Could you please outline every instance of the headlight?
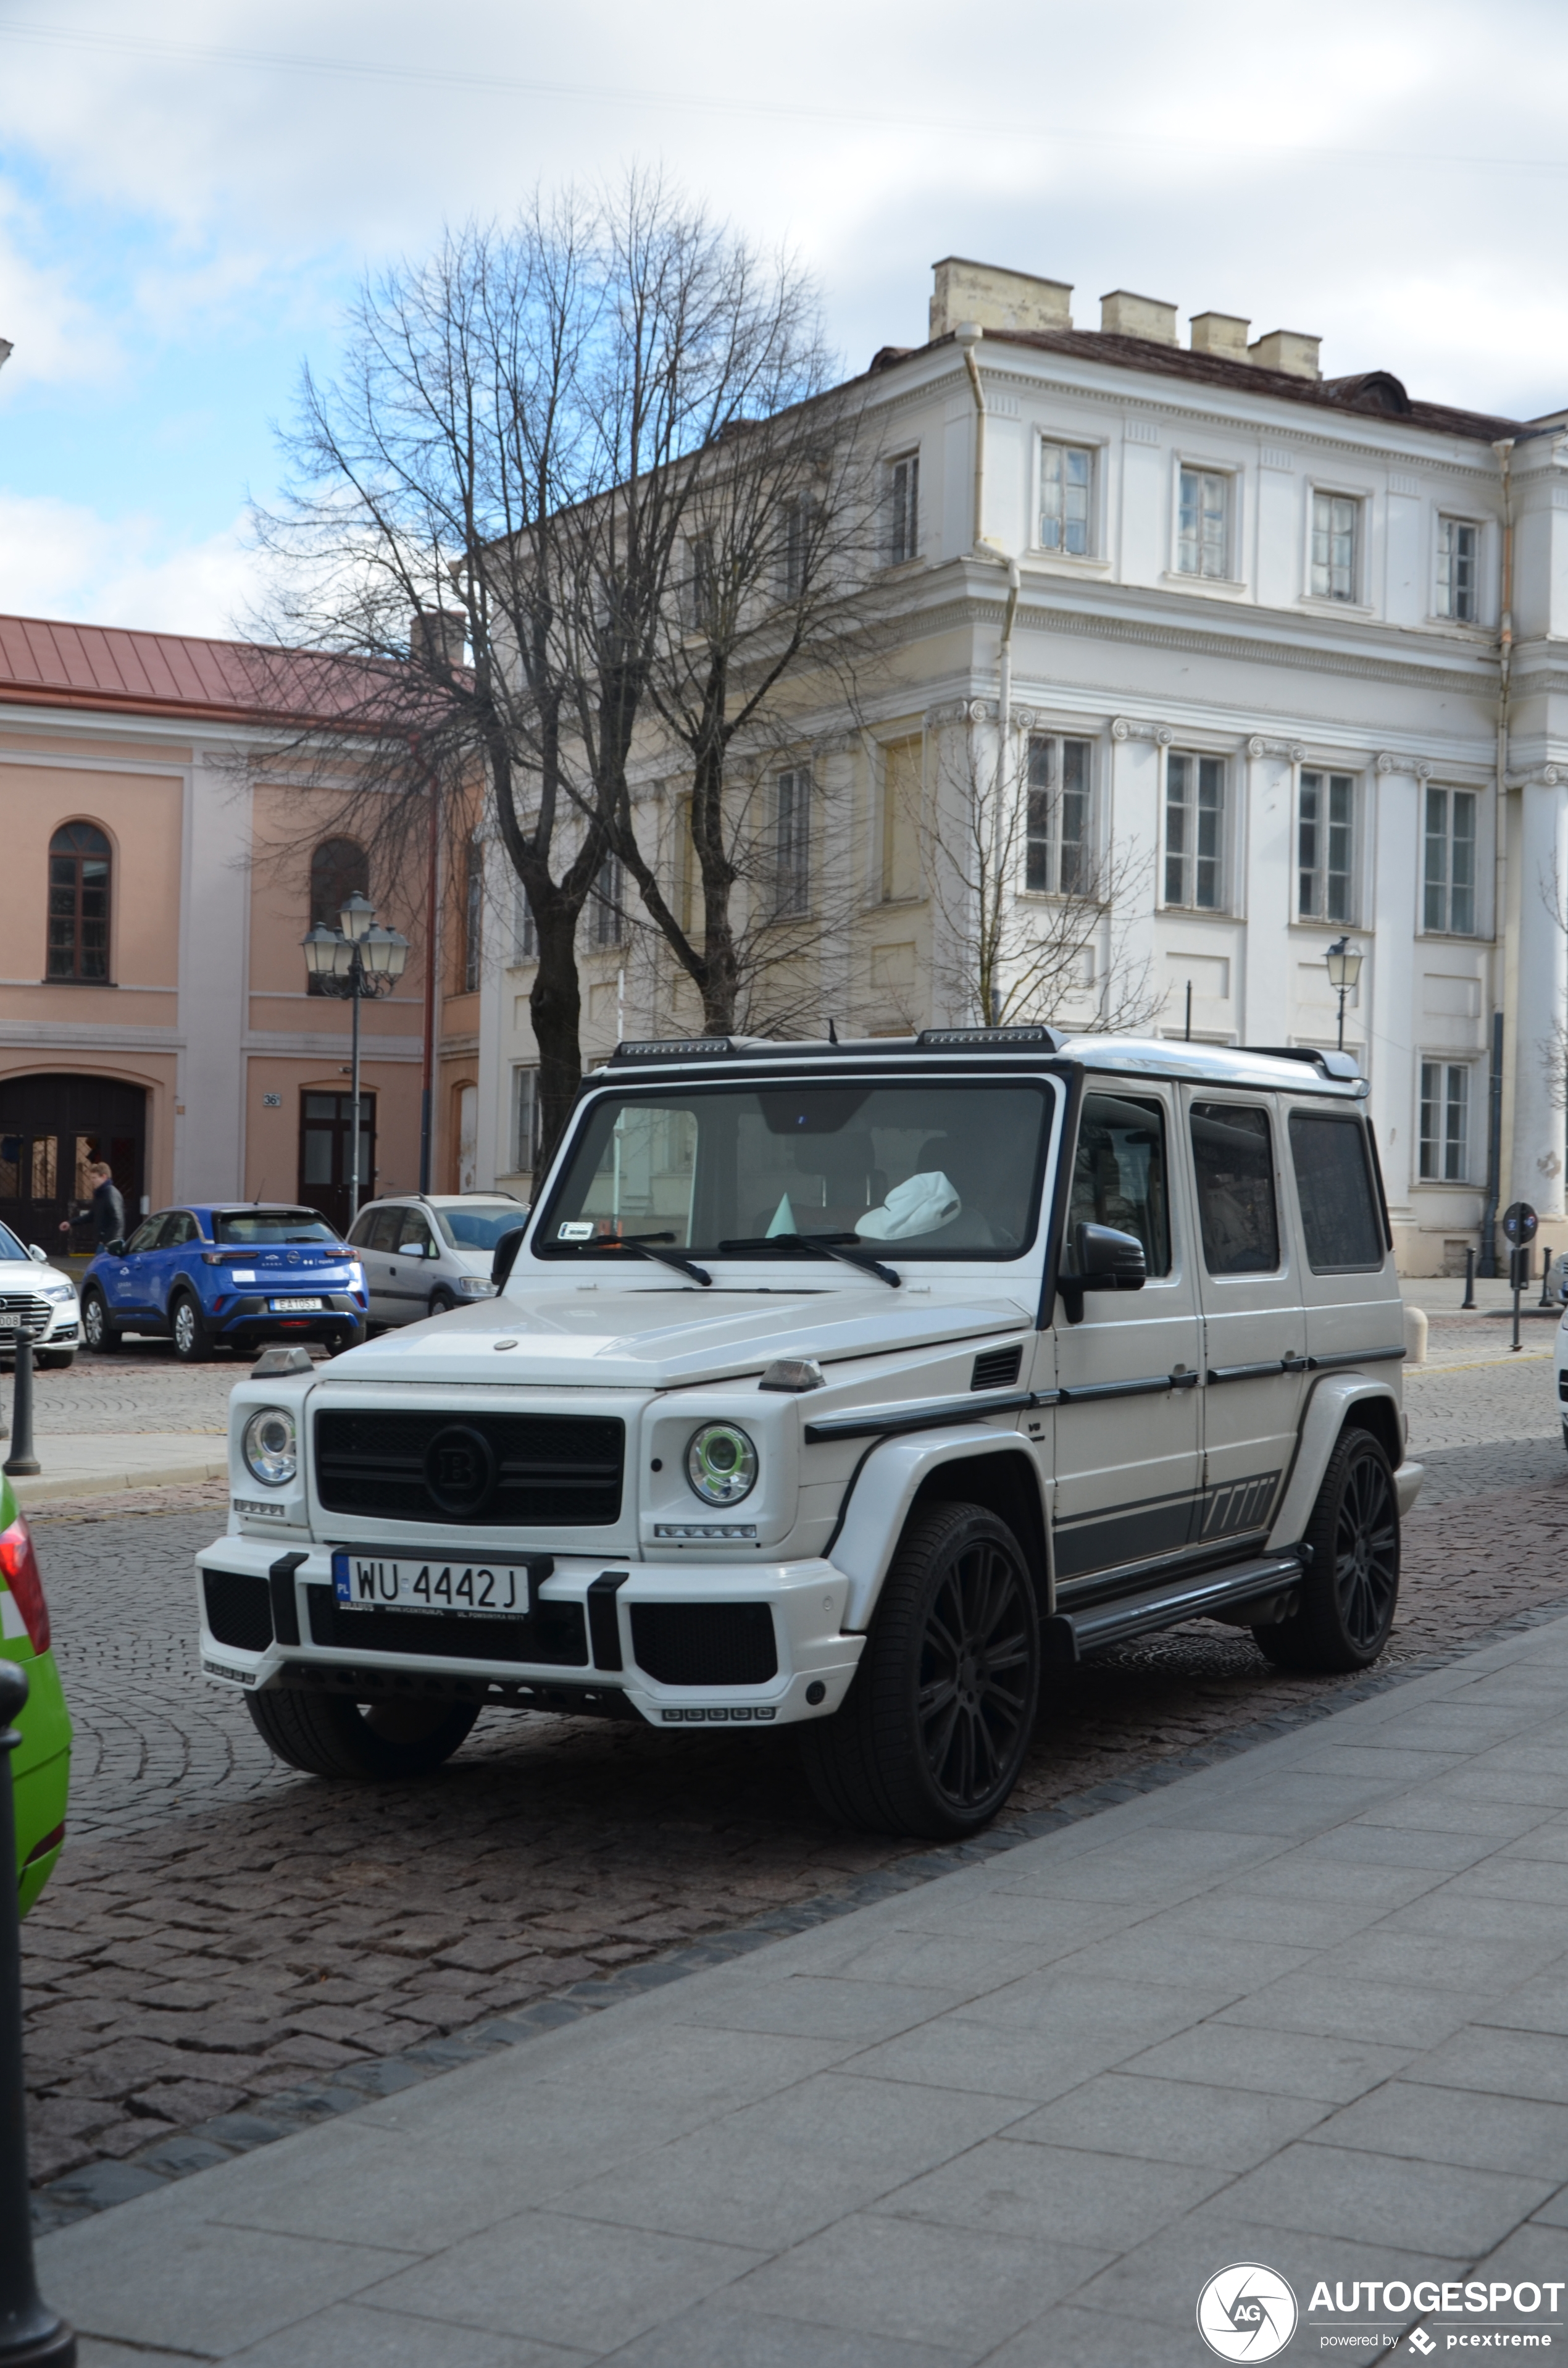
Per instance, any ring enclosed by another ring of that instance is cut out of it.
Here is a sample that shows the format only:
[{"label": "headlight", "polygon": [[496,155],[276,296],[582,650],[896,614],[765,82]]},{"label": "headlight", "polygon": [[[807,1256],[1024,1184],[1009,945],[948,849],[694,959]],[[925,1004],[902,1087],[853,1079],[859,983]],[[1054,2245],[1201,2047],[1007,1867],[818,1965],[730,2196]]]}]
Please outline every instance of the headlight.
[{"label": "headlight", "polygon": [[286,1409],[267,1406],[252,1414],[245,1422],[241,1441],[242,1459],[254,1478],[266,1486],[285,1486],[297,1474],[297,1436],[294,1417]]},{"label": "headlight", "polygon": [[707,1424],[692,1435],[687,1452],[687,1481],[695,1493],[707,1504],[731,1506],[744,1499],[755,1486],[758,1472],[758,1457],[753,1441],[744,1430],[731,1424]]},{"label": "headlight", "polygon": [[74,1285],[68,1281],[54,1285],[42,1286],[42,1295],[53,1302],[63,1302],[75,1296]]},{"label": "headlight", "polygon": [[489,1280],[482,1277],[467,1276],[456,1279],[454,1288],[460,1296],[472,1298],[482,1298],[494,1295],[494,1287]]}]

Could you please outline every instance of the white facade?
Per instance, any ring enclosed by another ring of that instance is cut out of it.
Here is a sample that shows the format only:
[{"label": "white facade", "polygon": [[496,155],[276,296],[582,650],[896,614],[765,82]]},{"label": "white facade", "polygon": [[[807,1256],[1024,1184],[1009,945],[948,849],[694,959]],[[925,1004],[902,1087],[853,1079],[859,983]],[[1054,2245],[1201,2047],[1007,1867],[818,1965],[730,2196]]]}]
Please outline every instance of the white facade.
[{"label": "white facade", "polygon": [[[938,267],[930,345],[881,357],[868,381],[890,466],[918,457],[917,555],[896,564],[904,613],[899,658],[870,701],[869,731],[824,714],[812,753],[821,807],[814,857],[861,866],[865,899],[849,944],[824,948],[844,974],[839,1032],[953,1018],[928,881],[889,866],[881,814],[894,760],[934,782],[958,733],[995,746],[1009,558],[1020,586],[1011,642],[1010,758],[1022,769],[1031,734],[1085,744],[1091,840],[1130,862],[1139,881],[1118,942],[1165,994],[1158,1028],[1198,1037],[1216,1043],[1333,1045],[1338,1015],[1324,956],[1346,934],[1366,960],[1345,1011],[1345,1041],[1369,1072],[1402,1267],[1415,1273],[1452,1269],[1479,1237],[1487,1180],[1492,1015],[1504,1014],[1498,1200],[1533,1202],[1553,1248],[1566,1244],[1563,1114],[1547,1049],[1568,996],[1568,939],[1551,905],[1568,885],[1568,416],[1521,427],[1412,400],[1391,376],[1321,381],[1314,340],[1280,332],[1246,348],[1245,324],[1199,315],[1187,350],[1175,344],[1176,309],[1120,294],[1105,300],[1102,332],[1073,331],[1061,284],[949,263]],[[481,1023],[480,1178],[527,1183],[516,1117],[528,1094],[527,965],[509,936],[487,969]],[[585,939],[585,1057],[657,1016],[633,1007],[616,950],[596,951]],[[1511,696],[1500,731],[1505,599],[1511,608]],[[1082,1025],[1096,989],[1062,1013]]]}]

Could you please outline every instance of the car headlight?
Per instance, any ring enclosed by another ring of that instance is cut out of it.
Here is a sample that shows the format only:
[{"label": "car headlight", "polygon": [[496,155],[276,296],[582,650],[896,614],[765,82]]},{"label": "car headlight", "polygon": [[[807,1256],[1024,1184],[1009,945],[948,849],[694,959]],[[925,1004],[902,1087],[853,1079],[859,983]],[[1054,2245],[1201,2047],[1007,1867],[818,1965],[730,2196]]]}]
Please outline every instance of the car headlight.
[{"label": "car headlight", "polygon": [[487,1278],[466,1276],[455,1280],[455,1290],[461,1296],[472,1298],[482,1298],[494,1295],[494,1286]]},{"label": "car headlight", "polygon": [[52,1302],[62,1302],[74,1298],[75,1294],[74,1283],[67,1281],[53,1285],[46,1285],[42,1287],[42,1295]]},{"label": "car headlight", "polygon": [[740,1428],[727,1423],[707,1424],[693,1434],[687,1451],[687,1481],[694,1493],[706,1503],[730,1507],[744,1498],[755,1486],[759,1469],[756,1449],[749,1436]]},{"label": "car headlight", "polygon": [[259,1484],[274,1487],[285,1486],[295,1478],[298,1467],[296,1426],[293,1415],[284,1408],[265,1407],[252,1414],[245,1422],[241,1440],[241,1454],[246,1468]]}]

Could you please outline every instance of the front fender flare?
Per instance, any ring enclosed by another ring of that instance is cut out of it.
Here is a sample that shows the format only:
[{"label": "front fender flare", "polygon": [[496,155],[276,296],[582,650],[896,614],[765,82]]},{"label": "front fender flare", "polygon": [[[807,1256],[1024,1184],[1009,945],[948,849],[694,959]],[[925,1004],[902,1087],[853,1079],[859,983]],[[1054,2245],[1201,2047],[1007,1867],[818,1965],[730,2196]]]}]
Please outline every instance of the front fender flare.
[{"label": "front fender flare", "polygon": [[1267,1542],[1267,1551],[1279,1551],[1297,1544],[1306,1528],[1330,1458],[1351,1407],[1376,1399],[1392,1406],[1397,1425],[1399,1417],[1399,1401],[1387,1383],[1351,1372],[1323,1377],[1313,1388],[1300,1431],[1296,1456]]},{"label": "front fender flare", "polygon": [[[1039,1468],[1029,1441],[1018,1431],[978,1431],[971,1425],[957,1425],[880,1442],[846,1485],[847,1505],[836,1540],[829,1550],[831,1562],[851,1583],[841,1625],[849,1632],[868,1629],[881,1587],[913,1502],[923,1483],[939,1467],[1003,1453],[1025,1454],[1039,1478]],[[1042,1493],[1042,1527],[1049,1535],[1049,1518]]]}]

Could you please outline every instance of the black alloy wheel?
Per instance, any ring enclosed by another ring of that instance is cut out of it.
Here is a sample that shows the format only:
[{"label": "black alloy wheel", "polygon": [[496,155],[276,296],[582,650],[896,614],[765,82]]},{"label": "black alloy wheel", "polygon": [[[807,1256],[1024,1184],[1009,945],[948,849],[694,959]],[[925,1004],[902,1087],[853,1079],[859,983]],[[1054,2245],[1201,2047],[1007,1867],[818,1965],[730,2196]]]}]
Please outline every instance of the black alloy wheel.
[{"label": "black alloy wheel", "polygon": [[975,1832],[994,1817],[1015,1787],[1032,1734],[1039,1700],[1040,1645],[1035,1588],[1017,1542],[1006,1525],[983,1508],[963,1503],[936,1505],[916,1512],[905,1529],[884,1586],[859,1668],[838,1713],[800,1729],[806,1772],[824,1808],[845,1822],[879,1830],[945,1838]]},{"label": "black alloy wheel", "polygon": [[96,1288],[90,1288],[84,1296],[82,1303],[82,1327],[85,1345],[97,1354],[115,1350],[119,1345],[119,1333],[109,1322],[106,1304],[100,1292]]},{"label": "black alloy wheel", "polygon": [[1397,1607],[1401,1563],[1400,1524],[1394,1476],[1381,1444],[1367,1430],[1347,1427],[1335,1446],[1303,1539],[1312,1554],[1301,1585],[1299,1609],[1290,1619],[1252,1632],[1265,1655],[1283,1668],[1335,1673],[1370,1668],[1386,1647]]},{"label": "black alloy wheel", "polygon": [[254,1724],[274,1755],[302,1771],[329,1779],[388,1782],[422,1777],[446,1762],[466,1738],[479,1715],[479,1705],[442,1699],[356,1702],[347,1696],[278,1689],[245,1698]]},{"label": "black alloy wheel", "polygon": [[192,1293],[184,1290],[176,1296],[170,1314],[170,1328],[176,1359],[183,1362],[208,1361],[212,1354],[212,1347],[199,1306]]}]

